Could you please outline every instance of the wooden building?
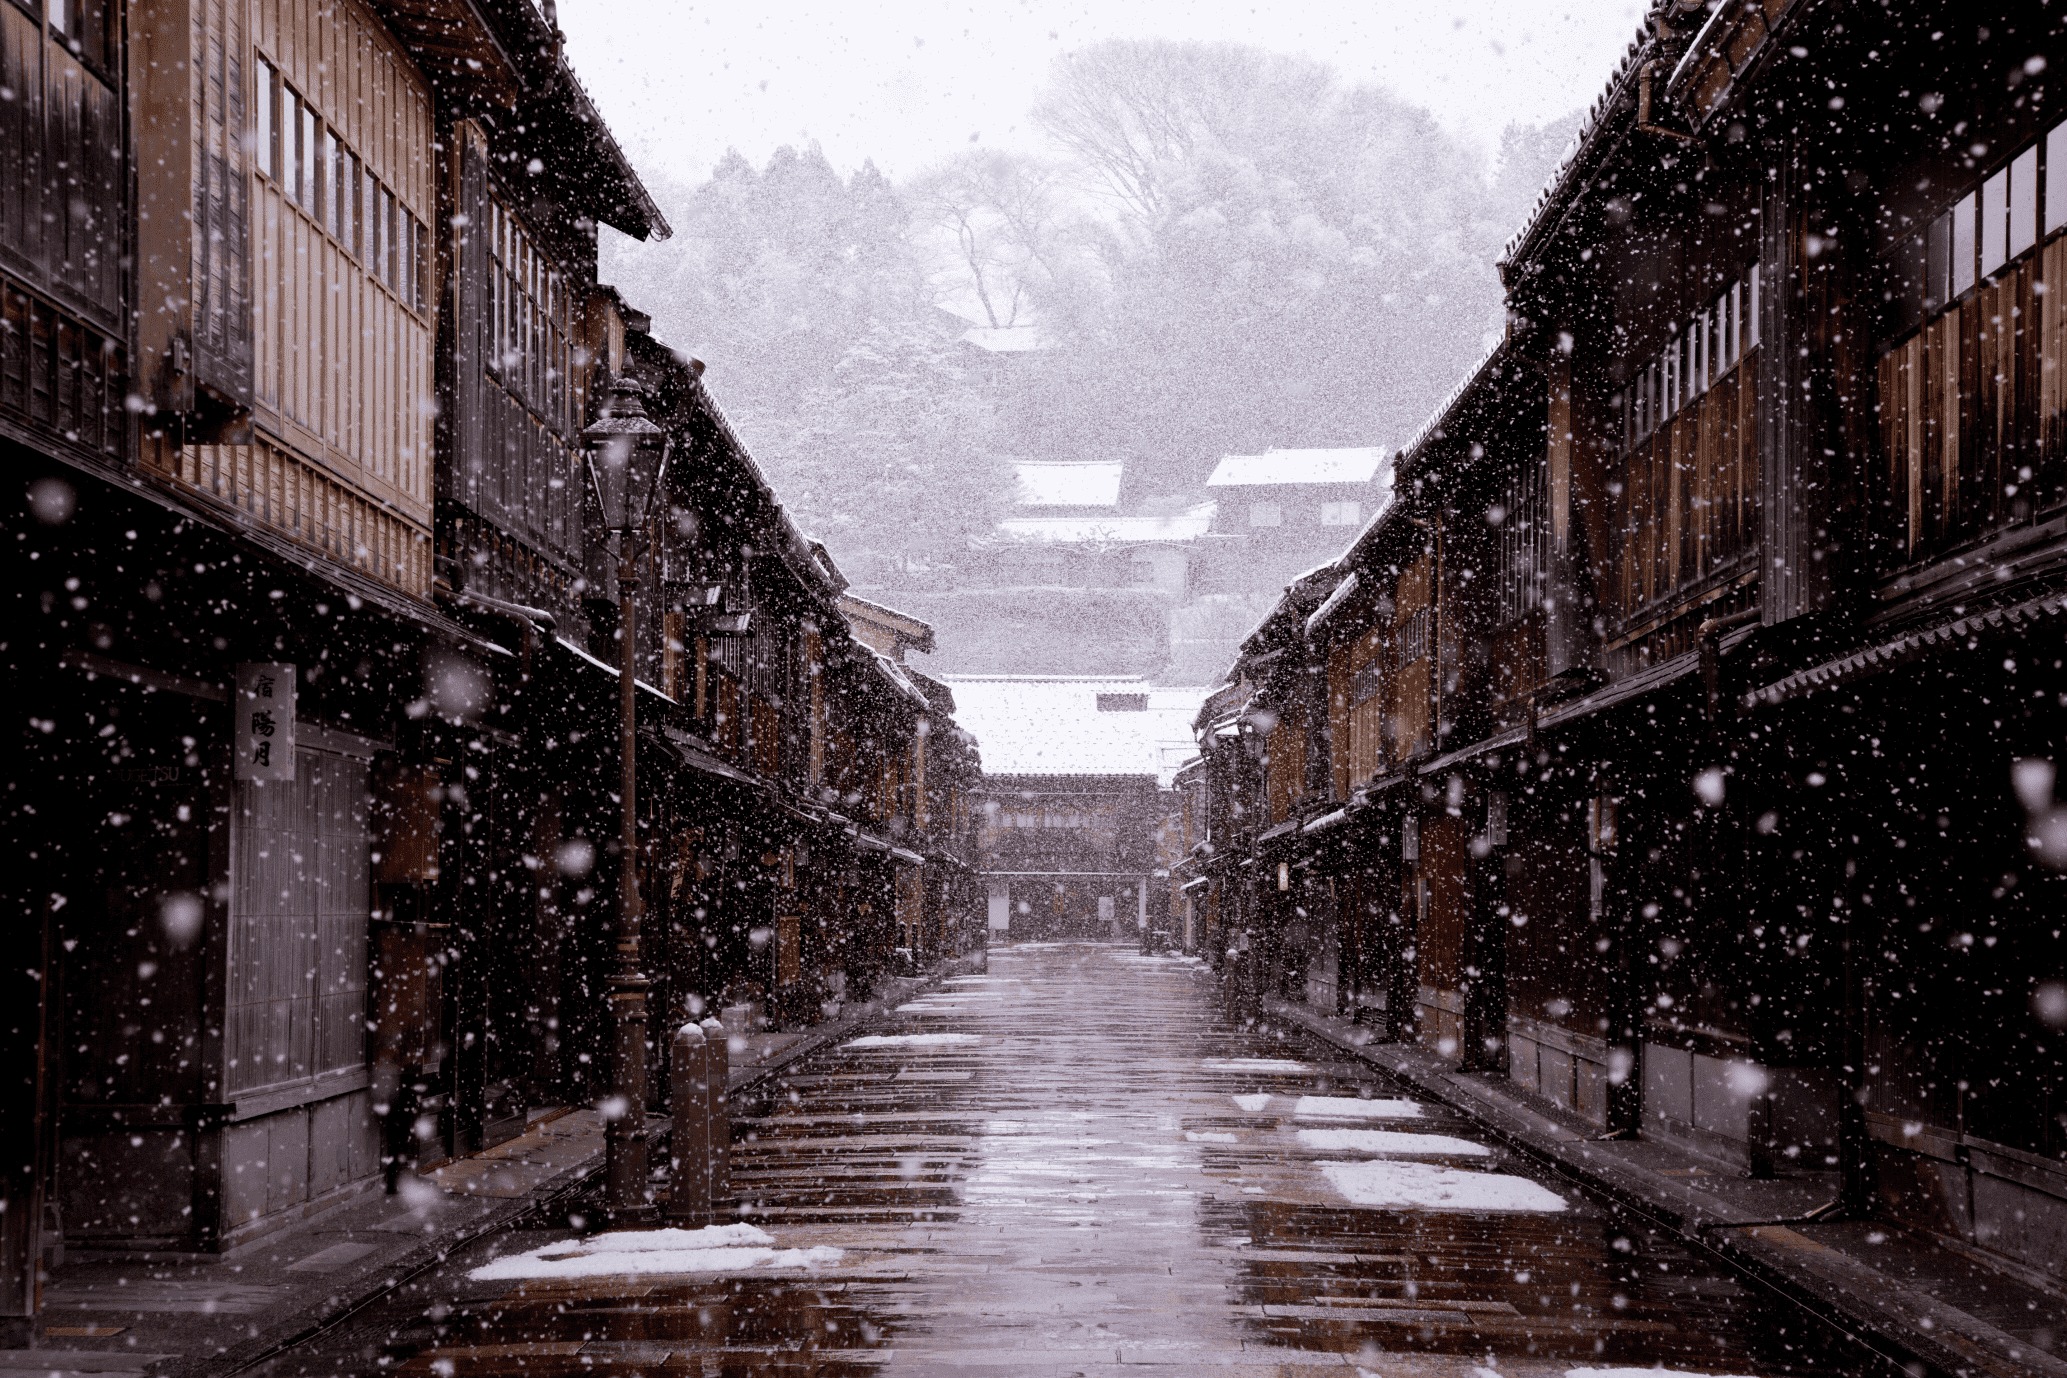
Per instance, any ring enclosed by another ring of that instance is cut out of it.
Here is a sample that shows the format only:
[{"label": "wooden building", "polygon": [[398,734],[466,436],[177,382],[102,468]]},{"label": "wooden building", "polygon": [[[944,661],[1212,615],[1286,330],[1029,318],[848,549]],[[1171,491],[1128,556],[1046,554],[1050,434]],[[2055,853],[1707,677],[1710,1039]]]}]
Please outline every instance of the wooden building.
[{"label": "wooden building", "polygon": [[975,841],[987,895],[987,926],[992,935],[1013,940],[1064,938],[1143,942],[1153,908],[1158,922],[1166,922],[1165,863],[1158,859],[1157,832],[1172,803],[1168,787],[1191,750],[1186,732],[1196,699],[1191,691],[1156,688],[1139,679],[976,676],[949,679],[964,723],[983,753]]},{"label": "wooden building", "polygon": [[[6,332],[23,404],[5,439],[40,501],[17,513],[17,580],[8,645],[43,727],[17,751],[11,780],[44,798],[11,816],[32,871],[15,890],[32,983],[9,1048],[34,1075],[10,1093],[4,1312],[33,1311],[35,1263],[66,1240],[108,1247],[231,1248],[379,1185],[384,1160],[465,1150],[524,1122],[513,1013],[475,1001],[479,949],[514,940],[492,890],[524,891],[468,786],[501,740],[493,668],[519,655],[443,609],[435,555],[441,515],[458,516],[444,475],[482,431],[450,406],[454,338],[496,320],[486,299],[455,288],[455,266],[475,242],[451,134],[468,119],[502,129],[502,161],[533,169],[522,199],[572,247],[568,287],[541,263],[525,270],[564,319],[592,272],[597,218],[642,235],[663,228],[528,4],[488,5],[433,33],[377,4],[140,2],[9,9],[6,53],[41,95],[8,111],[46,123],[10,150],[4,194],[20,217],[3,250],[23,329]],[[568,442],[585,419],[585,373],[569,345],[532,371],[557,393],[548,418]],[[563,490],[561,527],[577,509],[578,472],[563,454]],[[429,1144],[408,1142],[420,1110],[436,1128]]]},{"label": "wooden building", "polygon": [[2067,132],[2047,98],[2060,21],[2041,5],[1856,7],[1809,0],[1733,0],[1708,6],[1657,4],[1505,261],[1507,335],[1398,458],[1391,504],[1328,569],[1294,586],[1240,654],[1226,711],[1200,727],[1206,762],[1239,803],[1208,834],[1263,986],[1372,1019],[1611,1131],[1672,1139],[1750,1174],[1824,1174],[1847,1211],[1885,1216],[2059,1277],[2052,1237],[2067,1219],[2061,1011],[2067,1008],[2067,856],[2056,844],[2067,540],[2061,526],[2056,253],[2067,240]]},{"label": "wooden building", "polygon": [[353,0],[72,0],[0,10],[0,315],[0,442],[28,497],[9,512],[13,569],[5,646],[25,725],[9,736],[8,1019],[0,1023],[0,1329],[24,1335],[63,1247],[231,1251],[394,1182],[399,1173],[512,1136],[541,1108],[588,1103],[608,1088],[606,985],[617,866],[617,560],[586,493],[582,434],[604,389],[636,388],[668,436],[671,479],[635,604],[642,869],[658,1030],[750,987],[763,1018],[809,1021],[895,964],[954,951],[954,905],[968,906],[969,757],[949,700],[856,641],[839,606],[839,571],[792,523],[687,359],[650,337],[643,314],[595,281],[598,225],[653,238],[666,226],[561,54],[549,7],[502,0],[455,8]]}]

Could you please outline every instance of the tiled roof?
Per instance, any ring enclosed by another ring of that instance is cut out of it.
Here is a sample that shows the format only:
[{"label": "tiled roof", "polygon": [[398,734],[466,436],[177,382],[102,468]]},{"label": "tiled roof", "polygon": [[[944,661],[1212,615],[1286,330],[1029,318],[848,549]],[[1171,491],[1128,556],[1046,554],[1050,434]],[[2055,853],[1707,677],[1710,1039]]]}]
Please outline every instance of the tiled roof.
[{"label": "tiled roof", "polygon": [[1565,203],[1572,188],[1569,184],[1588,150],[1604,128],[1605,119],[1638,78],[1642,64],[1651,58],[1656,24],[1659,13],[1675,9],[1678,0],[1654,0],[1601,94],[1595,99],[1559,166],[1536,200],[1524,222],[1507,245],[1502,259],[1511,262],[1546,224],[1548,217]]}]

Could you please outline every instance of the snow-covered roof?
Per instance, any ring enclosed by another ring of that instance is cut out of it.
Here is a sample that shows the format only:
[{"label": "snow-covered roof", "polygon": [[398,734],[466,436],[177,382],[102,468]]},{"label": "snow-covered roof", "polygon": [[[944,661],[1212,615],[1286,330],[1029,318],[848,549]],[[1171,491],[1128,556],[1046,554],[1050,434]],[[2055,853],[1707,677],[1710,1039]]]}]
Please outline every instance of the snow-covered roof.
[{"label": "snow-covered roof", "polygon": [[1183,543],[1199,539],[1208,533],[1218,504],[1209,501],[1174,514],[1127,516],[1068,516],[1009,518],[998,523],[999,534],[1011,540],[1035,543],[1082,544]]},{"label": "snow-covered roof", "polygon": [[1302,484],[1339,484],[1368,483],[1374,478],[1389,453],[1383,446],[1327,449],[1273,449],[1259,455],[1229,455],[1222,458],[1206,482],[1208,487]]},{"label": "snow-covered roof", "polygon": [[931,705],[924,694],[902,666],[879,651],[864,647],[868,649],[878,670],[894,689],[922,711],[930,711]]},{"label": "snow-covered roof", "polygon": [[1050,348],[1049,341],[1033,326],[1012,326],[1008,327],[975,327],[963,333],[962,340],[985,352],[1003,354],[1034,352]]},{"label": "snow-covered roof", "polygon": [[1029,462],[1016,463],[1017,483],[1016,504],[1021,507],[1113,507],[1118,503],[1124,465],[1120,462]]},{"label": "snow-covered roof", "polygon": [[[1203,688],[1165,688],[1131,677],[1088,678],[973,676],[942,678],[955,694],[957,722],[978,739],[985,774],[996,776],[1154,776],[1161,787],[1168,787],[1184,762],[1197,752],[1190,723],[1210,690]],[[1107,709],[1098,705],[1106,695]]]}]

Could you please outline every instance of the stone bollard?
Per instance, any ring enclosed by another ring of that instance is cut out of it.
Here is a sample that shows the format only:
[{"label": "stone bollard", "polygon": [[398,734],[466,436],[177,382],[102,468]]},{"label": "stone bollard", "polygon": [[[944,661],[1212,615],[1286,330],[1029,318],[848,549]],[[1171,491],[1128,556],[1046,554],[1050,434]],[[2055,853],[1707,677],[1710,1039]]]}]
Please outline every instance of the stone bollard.
[{"label": "stone bollard", "polygon": [[708,1106],[706,1136],[710,1209],[715,1213],[726,1210],[731,1204],[729,1185],[729,1155],[731,1140],[727,1094],[729,1071],[729,1036],[724,1024],[715,1018],[705,1018],[700,1026],[705,1034],[709,1072],[707,1095]]},{"label": "stone bollard", "polygon": [[[713,1048],[704,1028],[691,1021],[678,1030],[672,1042],[672,1077],[671,1188],[666,1215],[671,1223],[694,1227],[712,1223],[710,1114]],[[716,1047],[717,1083],[722,1092],[725,1062],[723,1042]]]}]

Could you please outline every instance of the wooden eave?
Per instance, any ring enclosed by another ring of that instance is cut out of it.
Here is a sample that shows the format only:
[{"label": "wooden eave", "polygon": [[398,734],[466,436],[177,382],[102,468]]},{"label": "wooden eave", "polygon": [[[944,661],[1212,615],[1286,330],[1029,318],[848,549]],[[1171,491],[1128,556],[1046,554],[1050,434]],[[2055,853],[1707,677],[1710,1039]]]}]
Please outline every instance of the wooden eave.
[{"label": "wooden eave", "polygon": [[[1515,373],[1528,368],[1512,335],[1504,338],[1438,408],[1435,414],[1395,461],[1393,501],[1358,536],[1337,563],[1344,570],[1375,569],[1385,549],[1396,543],[1396,537],[1428,503],[1452,492],[1467,476],[1469,462],[1441,467],[1437,461],[1450,455],[1453,446],[1461,446],[1467,457],[1473,425],[1484,419],[1495,429],[1502,424],[1502,401]],[[1495,450],[1488,445],[1485,455],[1491,460]]]},{"label": "wooden eave", "polygon": [[560,200],[638,240],[658,240],[670,237],[671,229],[585,90],[562,64],[558,78],[545,93],[522,100],[517,113],[517,135],[525,148],[539,154]]},{"label": "wooden eave", "polygon": [[425,73],[443,103],[463,114],[489,117],[498,143],[514,139],[521,150],[540,159],[549,185],[560,202],[640,240],[668,238],[671,229],[587,94],[559,53],[557,37],[527,0],[371,0],[376,10]]},{"label": "wooden eave", "polygon": [[1755,82],[1767,63],[1780,48],[1780,33],[1808,4],[1808,0],[1728,0],[1712,14],[1674,70],[1663,90],[1669,99],[1685,111],[1694,130],[1699,133],[1722,111],[1736,103],[1739,92]]},{"label": "wooden eave", "polygon": [[[1507,247],[1501,266],[1503,280],[1512,288],[1514,272],[1542,257],[1546,243],[1562,224],[1571,205],[1591,183],[1609,145],[1611,130],[1621,127],[1621,113],[1634,110],[1636,88],[1644,68],[1657,54],[1659,40],[1645,33],[1629,47],[1603,95],[1597,99],[1573,153],[1557,171],[1526,222]],[[1655,19],[1656,3],[1646,17],[1646,25]]]},{"label": "wooden eave", "polygon": [[408,50],[442,98],[473,114],[485,109],[515,110],[522,96],[522,80],[514,57],[503,45],[493,27],[472,0],[370,0],[375,11]]},{"label": "wooden eave", "polygon": [[641,374],[659,386],[661,404],[685,420],[694,440],[693,453],[677,454],[677,462],[702,466],[721,465],[720,472],[707,478],[713,488],[722,487],[740,503],[739,527],[763,538],[753,542],[758,548],[772,551],[797,582],[805,598],[829,614],[836,612],[837,582],[821,564],[745,446],[709,392],[681,355],[645,332],[631,332],[626,335],[628,360],[635,361]]}]

